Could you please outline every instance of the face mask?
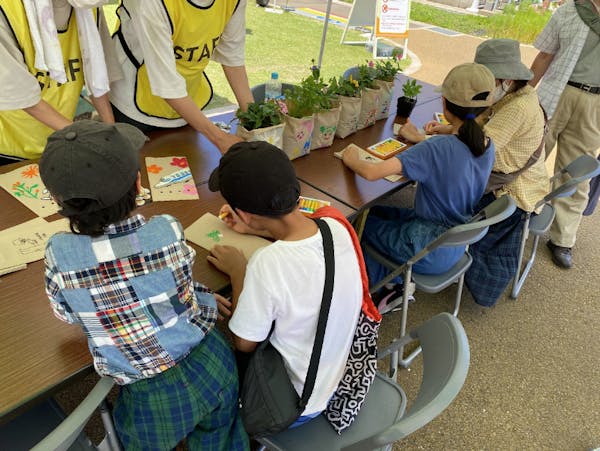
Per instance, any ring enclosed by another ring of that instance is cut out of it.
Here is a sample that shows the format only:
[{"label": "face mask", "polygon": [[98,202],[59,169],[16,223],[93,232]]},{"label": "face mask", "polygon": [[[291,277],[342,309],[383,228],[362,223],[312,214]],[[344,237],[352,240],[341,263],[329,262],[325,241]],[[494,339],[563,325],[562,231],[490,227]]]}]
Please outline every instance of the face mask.
[{"label": "face mask", "polygon": [[504,97],[510,89],[511,85],[512,85],[512,81],[510,81],[504,80],[500,85],[496,87],[492,94],[492,99],[494,104],[496,103]]}]

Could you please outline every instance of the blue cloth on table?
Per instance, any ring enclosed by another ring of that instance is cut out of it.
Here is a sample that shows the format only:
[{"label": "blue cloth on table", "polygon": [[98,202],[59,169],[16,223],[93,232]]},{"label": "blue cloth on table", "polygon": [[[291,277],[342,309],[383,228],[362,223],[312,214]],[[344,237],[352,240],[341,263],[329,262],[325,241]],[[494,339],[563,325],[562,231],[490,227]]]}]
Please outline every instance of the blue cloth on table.
[{"label": "blue cloth on table", "polygon": [[[525,212],[517,207],[515,212],[505,220],[490,227],[488,233],[478,242],[470,246],[469,252],[473,258],[473,263],[465,275],[465,282],[476,303],[483,306],[492,307],[503,293],[510,282],[515,276],[517,270],[518,256],[525,217]],[[493,193],[488,193],[481,200],[477,207],[478,211],[487,206],[496,199]]]}]

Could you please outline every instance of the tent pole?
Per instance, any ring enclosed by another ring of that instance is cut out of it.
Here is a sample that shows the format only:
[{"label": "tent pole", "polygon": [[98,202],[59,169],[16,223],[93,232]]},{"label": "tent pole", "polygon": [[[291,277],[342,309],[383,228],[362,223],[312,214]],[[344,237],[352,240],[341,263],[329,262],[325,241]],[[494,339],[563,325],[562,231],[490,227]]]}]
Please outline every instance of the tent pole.
[{"label": "tent pole", "polygon": [[325,43],[329,21],[330,14],[331,10],[332,0],[328,0],[327,3],[327,8],[325,18],[323,31],[320,50],[317,67],[321,68],[322,60],[324,51]]}]

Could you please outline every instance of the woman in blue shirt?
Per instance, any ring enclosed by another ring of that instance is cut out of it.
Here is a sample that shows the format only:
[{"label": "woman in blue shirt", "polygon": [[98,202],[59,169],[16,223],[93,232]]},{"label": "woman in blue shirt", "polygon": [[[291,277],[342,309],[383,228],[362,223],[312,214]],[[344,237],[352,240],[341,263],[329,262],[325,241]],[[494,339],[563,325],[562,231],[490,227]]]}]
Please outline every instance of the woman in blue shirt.
[{"label": "woman in blue shirt", "polygon": [[[483,195],[494,161],[494,147],[475,119],[490,106],[496,79],[484,65],[468,63],[457,66],[449,72],[442,85],[442,101],[444,115],[453,127],[453,135],[437,136],[424,140],[410,120],[402,128],[400,134],[408,140],[419,143],[395,157],[378,164],[360,160],[357,151],[351,148],[344,152],[343,161],[351,169],[368,180],[376,180],[392,174],[399,174],[408,179],[419,182],[416,193],[414,209],[378,206],[371,209],[364,228],[363,241],[398,264],[405,262],[449,228],[467,221],[474,213],[474,207]],[[413,268],[415,272],[425,274],[439,274],[445,272],[456,263],[464,252],[464,247],[437,249],[416,264]],[[387,270],[377,262],[367,256],[366,260],[370,281],[375,282],[387,275]],[[384,303],[393,296],[380,296],[385,305],[379,308],[388,312],[393,306]]]}]

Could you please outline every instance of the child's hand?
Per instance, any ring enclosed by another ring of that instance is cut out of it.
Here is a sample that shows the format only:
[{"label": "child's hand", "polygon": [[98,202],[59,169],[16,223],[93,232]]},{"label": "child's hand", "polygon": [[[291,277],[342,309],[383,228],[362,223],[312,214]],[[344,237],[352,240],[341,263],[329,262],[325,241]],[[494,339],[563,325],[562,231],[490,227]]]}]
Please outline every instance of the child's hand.
[{"label": "child's hand", "polygon": [[435,120],[429,122],[425,124],[424,129],[427,134],[452,134],[452,126],[448,124],[441,124]]},{"label": "child's hand", "polygon": [[225,320],[230,318],[232,314],[231,307],[232,309],[232,302],[228,299],[216,293],[214,293],[215,298],[217,302],[218,314],[218,320]]},{"label": "child's hand", "polygon": [[424,136],[419,133],[415,125],[408,118],[406,122],[400,130],[400,136],[401,136],[410,141],[415,143],[423,140]]},{"label": "child's hand", "polygon": [[230,276],[244,273],[247,261],[241,250],[232,246],[216,245],[210,250],[210,255],[207,256],[207,260],[220,270]]},{"label": "child's hand", "polygon": [[224,204],[221,208],[219,212],[219,218],[230,228],[235,231],[239,233],[246,234],[251,234],[253,231],[242,221],[229,204]]},{"label": "child's hand", "polygon": [[353,146],[348,146],[344,151],[342,156],[342,160],[347,167],[353,168],[352,164],[358,161],[359,159],[358,150]]}]

